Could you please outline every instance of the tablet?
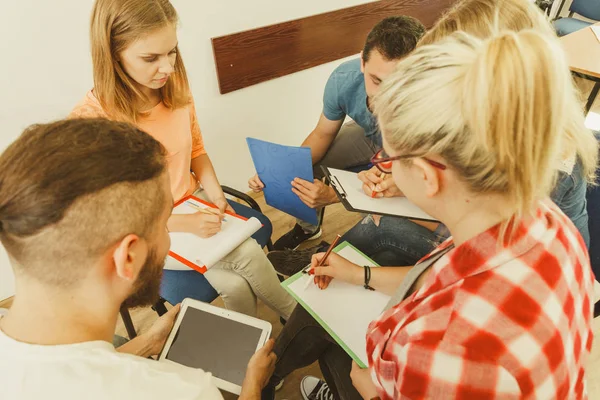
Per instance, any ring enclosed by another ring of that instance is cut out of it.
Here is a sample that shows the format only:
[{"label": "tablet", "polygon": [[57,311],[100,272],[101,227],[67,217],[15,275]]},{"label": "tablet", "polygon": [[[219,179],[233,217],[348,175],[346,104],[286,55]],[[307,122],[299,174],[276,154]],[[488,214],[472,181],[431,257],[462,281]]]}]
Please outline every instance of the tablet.
[{"label": "tablet", "polygon": [[198,301],[186,298],[183,302],[179,313],[171,332],[159,357],[159,361],[176,363],[195,368],[200,368],[214,376],[217,387],[226,391],[236,394],[240,394],[248,363],[253,354],[264,345],[270,336],[272,328],[271,324],[265,321]]}]

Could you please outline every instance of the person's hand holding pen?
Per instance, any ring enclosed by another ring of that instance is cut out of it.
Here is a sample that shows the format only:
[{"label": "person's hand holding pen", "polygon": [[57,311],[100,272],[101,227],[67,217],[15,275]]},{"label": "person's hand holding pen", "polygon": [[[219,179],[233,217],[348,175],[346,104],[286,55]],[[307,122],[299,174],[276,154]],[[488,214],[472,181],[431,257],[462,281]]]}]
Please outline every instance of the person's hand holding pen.
[{"label": "person's hand holding pen", "polygon": [[209,238],[217,234],[221,230],[222,222],[225,218],[225,215],[221,213],[219,209],[208,208],[202,209],[195,213],[186,215],[188,224],[186,232],[192,233],[202,238]]},{"label": "person's hand holding pen", "polygon": [[373,198],[400,197],[404,195],[396,185],[391,175],[383,173],[375,166],[370,169],[371,170],[362,171],[358,174],[358,178],[363,182],[362,188],[365,194]]},{"label": "person's hand holding pen", "polygon": [[198,211],[191,214],[174,214],[169,218],[168,225],[168,232],[184,232],[191,233],[202,238],[209,238],[221,231],[223,221],[227,221],[225,214],[221,212],[219,208],[208,207],[204,208],[197,205],[192,202],[187,202],[188,205]]},{"label": "person's hand holding pen", "polygon": [[364,268],[355,264],[332,252],[326,259],[322,266],[318,266],[322,259],[325,257],[326,253],[319,253],[312,256],[311,267],[308,273],[314,276],[314,282],[322,290],[326,289],[329,285],[332,279],[338,279],[342,281],[356,285],[362,285],[364,280]]}]

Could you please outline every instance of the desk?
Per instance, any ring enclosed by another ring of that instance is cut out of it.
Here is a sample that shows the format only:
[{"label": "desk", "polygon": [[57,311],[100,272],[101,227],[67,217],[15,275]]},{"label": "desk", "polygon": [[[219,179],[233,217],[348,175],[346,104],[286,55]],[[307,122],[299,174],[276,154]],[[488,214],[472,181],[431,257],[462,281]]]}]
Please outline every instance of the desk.
[{"label": "desk", "polygon": [[[588,113],[600,89],[600,42],[590,28],[588,27],[565,36],[560,39],[568,59],[569,67],[571,71],[577,73],[586,79],[594,81],[595,84],[585,106],[585,112]],[[593,26],[600,26],[599,22]]]}]

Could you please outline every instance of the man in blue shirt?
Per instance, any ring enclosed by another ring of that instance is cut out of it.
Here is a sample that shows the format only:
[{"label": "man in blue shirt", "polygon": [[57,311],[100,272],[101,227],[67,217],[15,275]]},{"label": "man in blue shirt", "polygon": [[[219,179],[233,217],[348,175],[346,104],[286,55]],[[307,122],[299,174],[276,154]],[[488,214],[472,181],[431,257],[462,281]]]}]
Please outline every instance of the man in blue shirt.
[{"label": "man in blue shirt", "polygon": [[[343,63],[332,73],[325,87],[323,111],[316,127],[304,141],[301,146],[311,147],[315,180],[311,182],[296,178],[292,184],[294,193],[309,207],[319,209],[322,216],[322,207],[339,201],[333,189],[323,183],[321,166],[343,169],[354,169],[368,166],[371,157],[382,147],[381,133],[378,128],[376,120],[370,109],[370,99],[377,93],[380,84],[394,69],[397,63],[415,49],[418,41],[425,32],[424,26],[416,19],[404,16],[386,18],[377,24],[369,34],[360,58]],[[318,238],[321,234],[321,228],[298,220],[293,229],[281,237],[273,246],[277,249],[295,249],[304,241]],[[249,180],[250,188],[258,192],[265,186],[256,175]],[[354,121],[344,125],[345,117],[349,117]]]}]

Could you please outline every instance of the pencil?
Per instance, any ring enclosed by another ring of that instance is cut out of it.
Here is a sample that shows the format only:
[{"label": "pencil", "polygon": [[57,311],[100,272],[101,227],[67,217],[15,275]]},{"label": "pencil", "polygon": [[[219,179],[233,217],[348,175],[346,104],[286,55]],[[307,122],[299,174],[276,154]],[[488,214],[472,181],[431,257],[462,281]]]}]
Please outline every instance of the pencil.
[{"label": "pencil", "polygon": [[[322,267],[325,262],[341,238],[342,237],[338,234],[329,247],[324,256],[317,265],[316,267]],[[310,276],[309,274],[309,278],[306,283],[304,289],[305,291],[310,285],[310,283],[314,281],[314,277]]]},{"label": "pencil", "polygon": [[[376,198],[374,197],[376,196],[378,192],[377,192],[374,190],[373,189],[371,196],[372,198]],[[385,180],[386,175],[387,174],[383,173],[382,174],[380,177],[383,183],[384,178]]]}]

